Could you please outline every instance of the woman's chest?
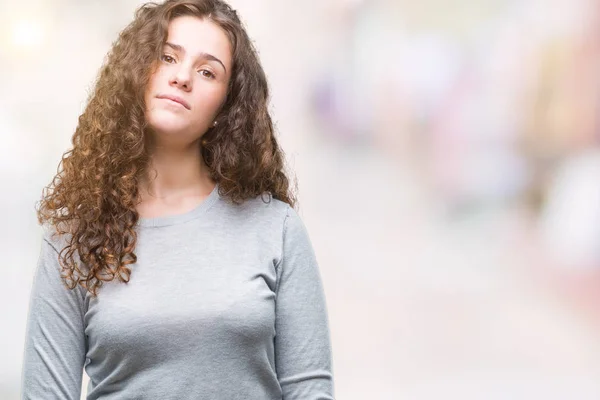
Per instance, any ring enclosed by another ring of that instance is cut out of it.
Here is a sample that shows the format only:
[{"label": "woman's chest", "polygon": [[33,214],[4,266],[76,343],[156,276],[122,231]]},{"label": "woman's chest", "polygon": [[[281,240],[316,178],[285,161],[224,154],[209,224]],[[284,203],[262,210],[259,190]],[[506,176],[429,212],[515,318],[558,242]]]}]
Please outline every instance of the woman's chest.
[{"label": "woman's chest", "polygon": [[206,242],[181,238],[178,246],[165,246],[161,243],[154,243],[153,247],[141,245],[137,253],[137,262],[131,265],[130,281],[126,284],[119,282],[109,282],[102,287],[97,298],[90,299],[85,318],[89,347],[92,352],[108,348],[126,350],[128,354],[157,352],[165,356],[175,356],[193,346],[237,346],[241,343],[253,345],[272,342],[275,332],[275,299],[276,273],[272,256],[262,246],[256,246],[249,240],[236,242],[233,237],[229,240]]}]

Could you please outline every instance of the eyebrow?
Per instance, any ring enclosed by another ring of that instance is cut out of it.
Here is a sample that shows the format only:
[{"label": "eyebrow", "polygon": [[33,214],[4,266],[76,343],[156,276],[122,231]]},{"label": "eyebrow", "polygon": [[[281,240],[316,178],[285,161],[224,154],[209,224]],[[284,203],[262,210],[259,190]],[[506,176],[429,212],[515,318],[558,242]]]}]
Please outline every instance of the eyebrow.
[{"label": "eyebrow", "polygon": [[[223,68],[226,73],[227,73],[227,71],[222,61],[213,55],[205,52],[202,52],[198,54],[199,57],[218,62]],[[165,45],[171,47],[173,50],[185,53],[185,49],[180,45],[168,42],[165,42]]]}]

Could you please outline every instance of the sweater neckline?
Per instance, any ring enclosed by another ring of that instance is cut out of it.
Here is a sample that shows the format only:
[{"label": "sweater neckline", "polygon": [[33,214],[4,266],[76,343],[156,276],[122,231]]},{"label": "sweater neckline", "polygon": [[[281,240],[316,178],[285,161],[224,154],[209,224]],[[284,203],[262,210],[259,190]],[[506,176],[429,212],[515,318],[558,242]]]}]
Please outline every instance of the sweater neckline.
[{"label": "sweater neckline", "polygon": [[199,217],[205,213],[220,197],[218,190],[219,186],[217,182],[209,195],[200,203],[194,208],[184,213],[167,215],[157,217],[143,218],[139,218],[138,222],[138,226],[143,227],[158,227],[174,225],[186,222]]}]

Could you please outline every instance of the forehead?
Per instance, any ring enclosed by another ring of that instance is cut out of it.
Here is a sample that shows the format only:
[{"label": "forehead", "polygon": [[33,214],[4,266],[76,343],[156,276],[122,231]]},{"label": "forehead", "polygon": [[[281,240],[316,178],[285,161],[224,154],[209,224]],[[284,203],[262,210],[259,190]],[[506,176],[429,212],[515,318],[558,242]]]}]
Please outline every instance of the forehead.
[{"label": "forehead", "polygon": [[201,53],[208,53],[218,58],[227,66],[231,66],[231,45],[227,33],[220,27],[213,22],[207,19],[202,19],[192,16],[179,16],[170,21],[168,29],[167,41],[181,46],[185,49],[186,55],[193,57]]}]

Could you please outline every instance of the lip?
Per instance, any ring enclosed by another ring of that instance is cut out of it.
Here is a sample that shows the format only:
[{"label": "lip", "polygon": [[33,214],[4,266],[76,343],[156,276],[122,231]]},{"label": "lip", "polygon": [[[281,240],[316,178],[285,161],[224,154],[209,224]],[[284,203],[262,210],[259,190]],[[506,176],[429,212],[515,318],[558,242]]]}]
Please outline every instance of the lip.
[{"label": "lip", "polygon": [[167,99],[178,103],[185,107],[185,108],[189,110],[191,109],[189,104],[182,98],[177,96],[164,94],[162,94],[155,97],[162,99]]}]

